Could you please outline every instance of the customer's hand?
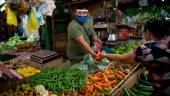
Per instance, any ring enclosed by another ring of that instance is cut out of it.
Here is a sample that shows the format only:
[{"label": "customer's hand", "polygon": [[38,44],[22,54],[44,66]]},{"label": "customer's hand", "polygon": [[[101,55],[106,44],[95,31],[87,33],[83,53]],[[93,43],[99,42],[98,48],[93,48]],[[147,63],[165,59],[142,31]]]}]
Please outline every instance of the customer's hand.
[{"label": "customer's hand", "polygon": [[102,58],[106,58],[107,57],[107,53],[104,51],[103,51],[99,53],[99,56]]}]

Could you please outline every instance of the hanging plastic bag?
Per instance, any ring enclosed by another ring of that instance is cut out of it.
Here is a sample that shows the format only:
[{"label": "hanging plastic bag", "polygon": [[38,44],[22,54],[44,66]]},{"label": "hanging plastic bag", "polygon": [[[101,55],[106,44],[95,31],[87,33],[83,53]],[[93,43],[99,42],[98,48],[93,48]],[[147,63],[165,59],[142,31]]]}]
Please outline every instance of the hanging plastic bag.
[{"label": "hanging plastic bag", "polygon": [[16,13],[9,8],[9,5],[6,6],[7,20],[7,24],[17,26],[18,25],[17,20],[17,18]]},{"label": "hanging plastic bag", "polygon": [[45,21],[40,9],[38,8],[36,8],[36,15],[40,26],[45,24]]},{"label": "hanging plastic bag", "polygon": [[42,1],[42,3],[40,5],[40,7],[42,14],[48,16],[52,16],[53,10],[56,8],[54,0],[46,0]]},{"label": "hanging plastic bag", "polygon": [[0,10],[1,12],[5,10],[6,2],[5,0],[0,0]]},{"label": "hanging plastic bag", "polygon": [[40,7],[42,14],[46,14],[47,12],[51,11],[50,6],[48,2],[48,0],[46,0],[43,2],[42,3],[40,6]]},{"label": "hanging plastic bag", "polygon": [[33,8],[31,8],[31,11],[28,18],[27,28],[28,32],[36,32],[38,30],[39,26],[39,25],[35,12]]}]

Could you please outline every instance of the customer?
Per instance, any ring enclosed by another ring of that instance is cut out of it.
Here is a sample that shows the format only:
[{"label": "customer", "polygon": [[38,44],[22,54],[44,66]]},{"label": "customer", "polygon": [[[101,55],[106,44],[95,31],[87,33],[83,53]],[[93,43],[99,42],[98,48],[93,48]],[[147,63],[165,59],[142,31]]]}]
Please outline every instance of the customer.
[{"label": "customer", "polygon": [[128,54],[122,54],[124,55],[118,54],[112,54],[100,53],[101,56],[109,58],[109,59],[118,61],[124,63],[128,64],[132,64],[137,62],[141,62],[142,65],[146,66],[147,69],[148,67],[150,79],[153,84],[154,88],[153,96],[170,96],[170,35],[169,28],[170,30],[170,25],[169,21],[163,20],[152,20],[154,21],[149,21],[144,25],[144,29],[145,39],[146,40],[149,42],[145,44],[140,46],[137,48],[132,52]]},{"label": "customer", "polygon": [[92,25],[89,21],[89,13],[87,9],[76,9],[75,16],[75,18],[69,23],[68,28],[68,38],[67,51],[67,55],[68,59],[69,59],[74,62],[77,61],[75,62],[80,62],[85,54],[88,53],[93,57],[95,57],[95,55],[96,55],[94,50],[90,47],[90,43],[95,42],[95,44],[98,42],[98,38],[94,30]]}]

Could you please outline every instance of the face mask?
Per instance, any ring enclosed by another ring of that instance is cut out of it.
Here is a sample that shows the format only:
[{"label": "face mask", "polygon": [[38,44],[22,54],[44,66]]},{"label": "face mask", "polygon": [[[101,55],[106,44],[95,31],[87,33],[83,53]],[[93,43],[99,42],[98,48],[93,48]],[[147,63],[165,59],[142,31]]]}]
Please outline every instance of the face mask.
[{"label": "face mask", "polygon": [[80,23],[82,24],[88,20],[89,18],[89,16],[76,16],[76,20]]}]

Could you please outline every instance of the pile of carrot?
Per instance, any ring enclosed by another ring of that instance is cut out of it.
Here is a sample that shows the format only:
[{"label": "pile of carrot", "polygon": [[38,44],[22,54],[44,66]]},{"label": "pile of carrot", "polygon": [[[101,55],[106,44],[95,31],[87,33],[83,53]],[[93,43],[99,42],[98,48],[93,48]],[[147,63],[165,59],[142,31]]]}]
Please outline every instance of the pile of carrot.
[{"label": "pile of carrot", "polygon": [[120,71],[114,71],[116,72],[112,71],[114,70],[108,69],[103,71],[97,72],[94,74],[88,76],[88,80],[86,81],[86,85],[87,84],[83,90],[80,90],[78,96],[106,96],[102,93],[100,92],[110,93],[112,89],[113,88],[122,80],[126,77],[126,74],[124,72]]}]

